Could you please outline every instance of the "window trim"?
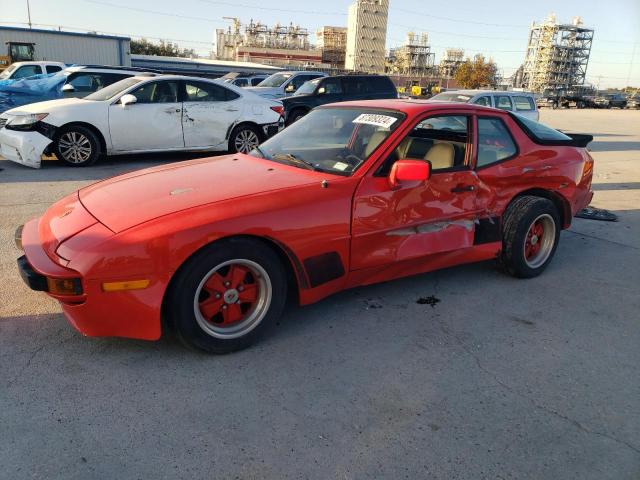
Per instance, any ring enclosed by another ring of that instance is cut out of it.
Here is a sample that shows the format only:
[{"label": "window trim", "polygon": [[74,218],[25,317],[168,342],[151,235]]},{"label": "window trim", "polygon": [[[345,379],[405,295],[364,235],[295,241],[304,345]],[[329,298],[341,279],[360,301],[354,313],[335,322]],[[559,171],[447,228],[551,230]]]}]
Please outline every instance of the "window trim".
[{"label": "window trim", "polygon": [[[499,116],[497,116],[482,114],[484,115],[475,115],[476,131],[478,132],[477,137],[477,148],[474,157],[474,171],[482,170],[511,160],[519,156],[520,152],[520,147],[511,131],[507,122]],[[481,166],[478,166],[477,161],[477,155],[479,152],[479,121],[482,119],[499,120],[504,126],[515,147],[515,152],[510,156],[492,163]]]},{"label": "window trim", "polygon": [[474,160],[475,150],[474,146],[476,137],[475,133],[476,129],[473,114],[468,112],[449,112],[441,113],[437,112],[427,112],[427,113],[417,117],[417,120],[408,127],[405,133],[400,134],[396,142],[393,143],[387,153],[382,155],[381,160],[378,165],[373,167],[373,177],[388,177],[389,174],[380,174],[380,171],[389,157],[405,138],[423,121],[429,118],[435,117],[452,116],[463,116],[467,117],[467,139],[465,151],[465,159],[463,165],[443,169],[431,170],[431,175],[461,171],[469,171],[473,170],[472,161]]}]

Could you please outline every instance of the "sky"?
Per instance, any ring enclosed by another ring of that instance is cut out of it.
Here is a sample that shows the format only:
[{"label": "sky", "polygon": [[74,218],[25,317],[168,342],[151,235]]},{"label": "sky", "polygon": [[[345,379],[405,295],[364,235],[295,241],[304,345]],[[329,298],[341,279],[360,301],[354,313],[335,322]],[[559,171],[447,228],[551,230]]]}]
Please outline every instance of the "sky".
[{"label": "sky", "polygon": [[[455,3],[413,0],[390,0],[387,39],[387,48],[403,44],[407,32],[427,33],[438,64],[445,48],[462,48],[468,57],[480,52],[496,61],[502,74],[509,77],[523,61],[531,22],[543,20],[554,12],[559,22],[570,23],[575,16],[581,16],[584,26],[595,30],[592,50],[587,73],[587,82],[602,88],[632,85],[640,87],[640,0],[536,0],[524,2],[500,0],[459,0]],[[230,25],[223,17],[238,17],[243,24],[252,20],[270,24],[297,24],[313,32],[323,25],[346,26],[348,7],[352,0],[297,1],[293,0],[179,0],[29,0],[34,28],[61,27],[68,30],[91,31],[173,41],[181,47],[192,48],[199,54],[207,56],[211,49],[215,30]],[[27,0],[0,0],[0,25],[27,26]]]}]

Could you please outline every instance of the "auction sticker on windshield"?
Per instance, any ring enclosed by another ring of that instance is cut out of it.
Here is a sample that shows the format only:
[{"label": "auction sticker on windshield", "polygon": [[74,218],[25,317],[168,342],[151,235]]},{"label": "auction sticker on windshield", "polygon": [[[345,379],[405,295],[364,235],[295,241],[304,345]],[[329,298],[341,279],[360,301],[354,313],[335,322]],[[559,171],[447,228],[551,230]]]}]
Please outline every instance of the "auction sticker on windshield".
[{"label": "auction sticker on windshield", "polygon": [[387,128],[389,128],[396,122],[397,118],[388,115],[376,114],[364,113],[355,118],[351,123],[366,124]]}]

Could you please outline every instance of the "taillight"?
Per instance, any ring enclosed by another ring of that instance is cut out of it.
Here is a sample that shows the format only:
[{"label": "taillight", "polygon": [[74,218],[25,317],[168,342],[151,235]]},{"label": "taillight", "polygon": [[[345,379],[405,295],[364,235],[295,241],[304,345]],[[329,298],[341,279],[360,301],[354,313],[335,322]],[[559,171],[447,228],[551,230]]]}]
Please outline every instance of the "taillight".
[{"label": "taillight", "polygon": [[282,116],[284,115],[284,107],[282,106],[271,106],[270,109]]}]

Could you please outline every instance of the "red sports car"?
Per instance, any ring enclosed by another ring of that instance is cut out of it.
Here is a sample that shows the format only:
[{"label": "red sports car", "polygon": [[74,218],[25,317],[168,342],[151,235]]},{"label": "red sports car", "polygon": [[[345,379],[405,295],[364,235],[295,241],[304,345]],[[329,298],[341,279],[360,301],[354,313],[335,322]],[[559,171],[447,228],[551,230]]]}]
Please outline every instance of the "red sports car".
[{"label": "red sports car", "polygon": [[251,152],[177,163],[129,173],[88,186],[54,204],[42,217],[28,222],[16,234],[25,255],[18,260],[22,277],[32,289],[44,291],[59,300],[69,321],[84,335],[159,339],[163,318],[186,344],[219,354],[248,346],[282,311],[289,292],[302,304],[309,304],[344,289],[461,264],[496,258],[510,274],[523,278],[539,275],[552,260],[561,229],[569,227],[573,216],[590,202],[593,160],[585,148],[592,136],[568,135],[504,111],[472,105],[403,100],[342,102],[317,109]]}]

